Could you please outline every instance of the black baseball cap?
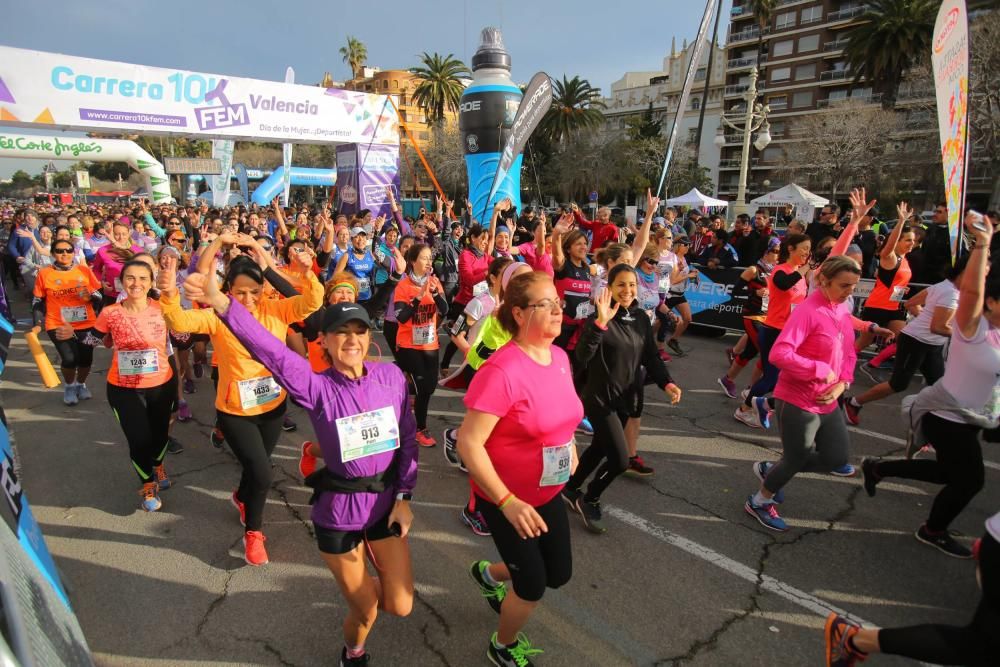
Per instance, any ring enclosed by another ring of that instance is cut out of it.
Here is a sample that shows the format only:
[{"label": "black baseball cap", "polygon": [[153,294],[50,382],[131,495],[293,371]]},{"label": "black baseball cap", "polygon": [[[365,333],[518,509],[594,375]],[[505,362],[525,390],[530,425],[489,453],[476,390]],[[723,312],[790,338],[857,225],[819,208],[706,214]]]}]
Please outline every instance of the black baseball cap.
[{"label": "black baseball cap", "polygon": [[355,303],[342,302],[327,307],[324,313],[322,325],[322,329],[324,333],[328,333],[337,329],[351,321],[357,321],[363,324],[370,329],[372,326],[370,318],[365,308]]}]

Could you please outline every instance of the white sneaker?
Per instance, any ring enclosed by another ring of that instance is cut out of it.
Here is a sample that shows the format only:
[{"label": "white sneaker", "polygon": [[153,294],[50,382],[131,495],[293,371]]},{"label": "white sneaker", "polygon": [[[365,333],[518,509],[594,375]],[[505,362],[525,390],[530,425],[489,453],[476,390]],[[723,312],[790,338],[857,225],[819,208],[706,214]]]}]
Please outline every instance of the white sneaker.
[{"label": "white sneaker", "polygon": [[76,385],[74,384],[64,385],[64,394],[63,401],[65,405],[70,406],[76,405],[79,401]]},{"label": "white sneaker", "polygon": [[92,398],[92,394],[85,384],[81,383],[77,383],[76,388],[77,396],[78,400],[89,400]]},{"label": "white sneaker", "polygon": [[734,418],[738,421],[749,427],[759,429],[763,428],[760,422],[757,410],[753,409],[745,411],[742,410],[738,407],[734,413]]}]

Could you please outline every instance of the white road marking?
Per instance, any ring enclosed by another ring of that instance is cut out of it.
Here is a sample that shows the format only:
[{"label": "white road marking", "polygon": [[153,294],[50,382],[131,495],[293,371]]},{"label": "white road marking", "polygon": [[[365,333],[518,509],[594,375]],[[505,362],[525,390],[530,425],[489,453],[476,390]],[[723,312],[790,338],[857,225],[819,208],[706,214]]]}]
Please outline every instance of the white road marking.
[{"label": "white road marking", "polygon": [[[759,580],[755,570],[710,548],[662,528],[637,515],[618,507],[605,506],[605,513],[657,539],[680,549],[753,584]],[[834,612],[863,625],[871,625],[858,616],[765,574],[760,577],[762,590],[773,593],[824,618],[830,613]]]}]

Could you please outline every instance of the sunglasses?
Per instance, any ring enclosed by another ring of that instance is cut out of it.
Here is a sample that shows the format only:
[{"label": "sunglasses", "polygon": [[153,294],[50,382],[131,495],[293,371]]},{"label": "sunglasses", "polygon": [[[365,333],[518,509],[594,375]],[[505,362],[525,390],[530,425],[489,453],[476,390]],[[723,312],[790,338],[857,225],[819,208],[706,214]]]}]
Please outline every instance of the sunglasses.
[{"label": "sunglasses", "polygon": [[183,238],[172,238],[167,242],[173,245],[184,245],[185,241]]},{"label": "sunglasses", "polygon": [[53,254],[67,254],[71,255],[75,253],[73,249],[65,248],[58,248],[60,249],[56,249],[52,250]]},{"label": "sunglasses", "polygon": [[642,258],[641,261],[643,263],[653,265],[654,263],[655,265],[657,260],[653,258]]}]

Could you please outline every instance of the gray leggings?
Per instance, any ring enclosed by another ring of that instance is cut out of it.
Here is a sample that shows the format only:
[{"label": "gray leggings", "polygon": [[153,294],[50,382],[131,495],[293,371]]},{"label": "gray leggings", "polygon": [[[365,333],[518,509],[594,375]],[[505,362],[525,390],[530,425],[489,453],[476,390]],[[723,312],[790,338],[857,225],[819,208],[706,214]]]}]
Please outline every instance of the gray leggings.
[{"label": "gray leggings", "polygon": [[847,463],[849,436],[841,408],[826,414],[814,414],[782,400],[776,400],[776,411],[783,450],[782,458],[769,472],[764,483],[764,488],[773,493],[781,489],[799,472],[828,472]]}]

